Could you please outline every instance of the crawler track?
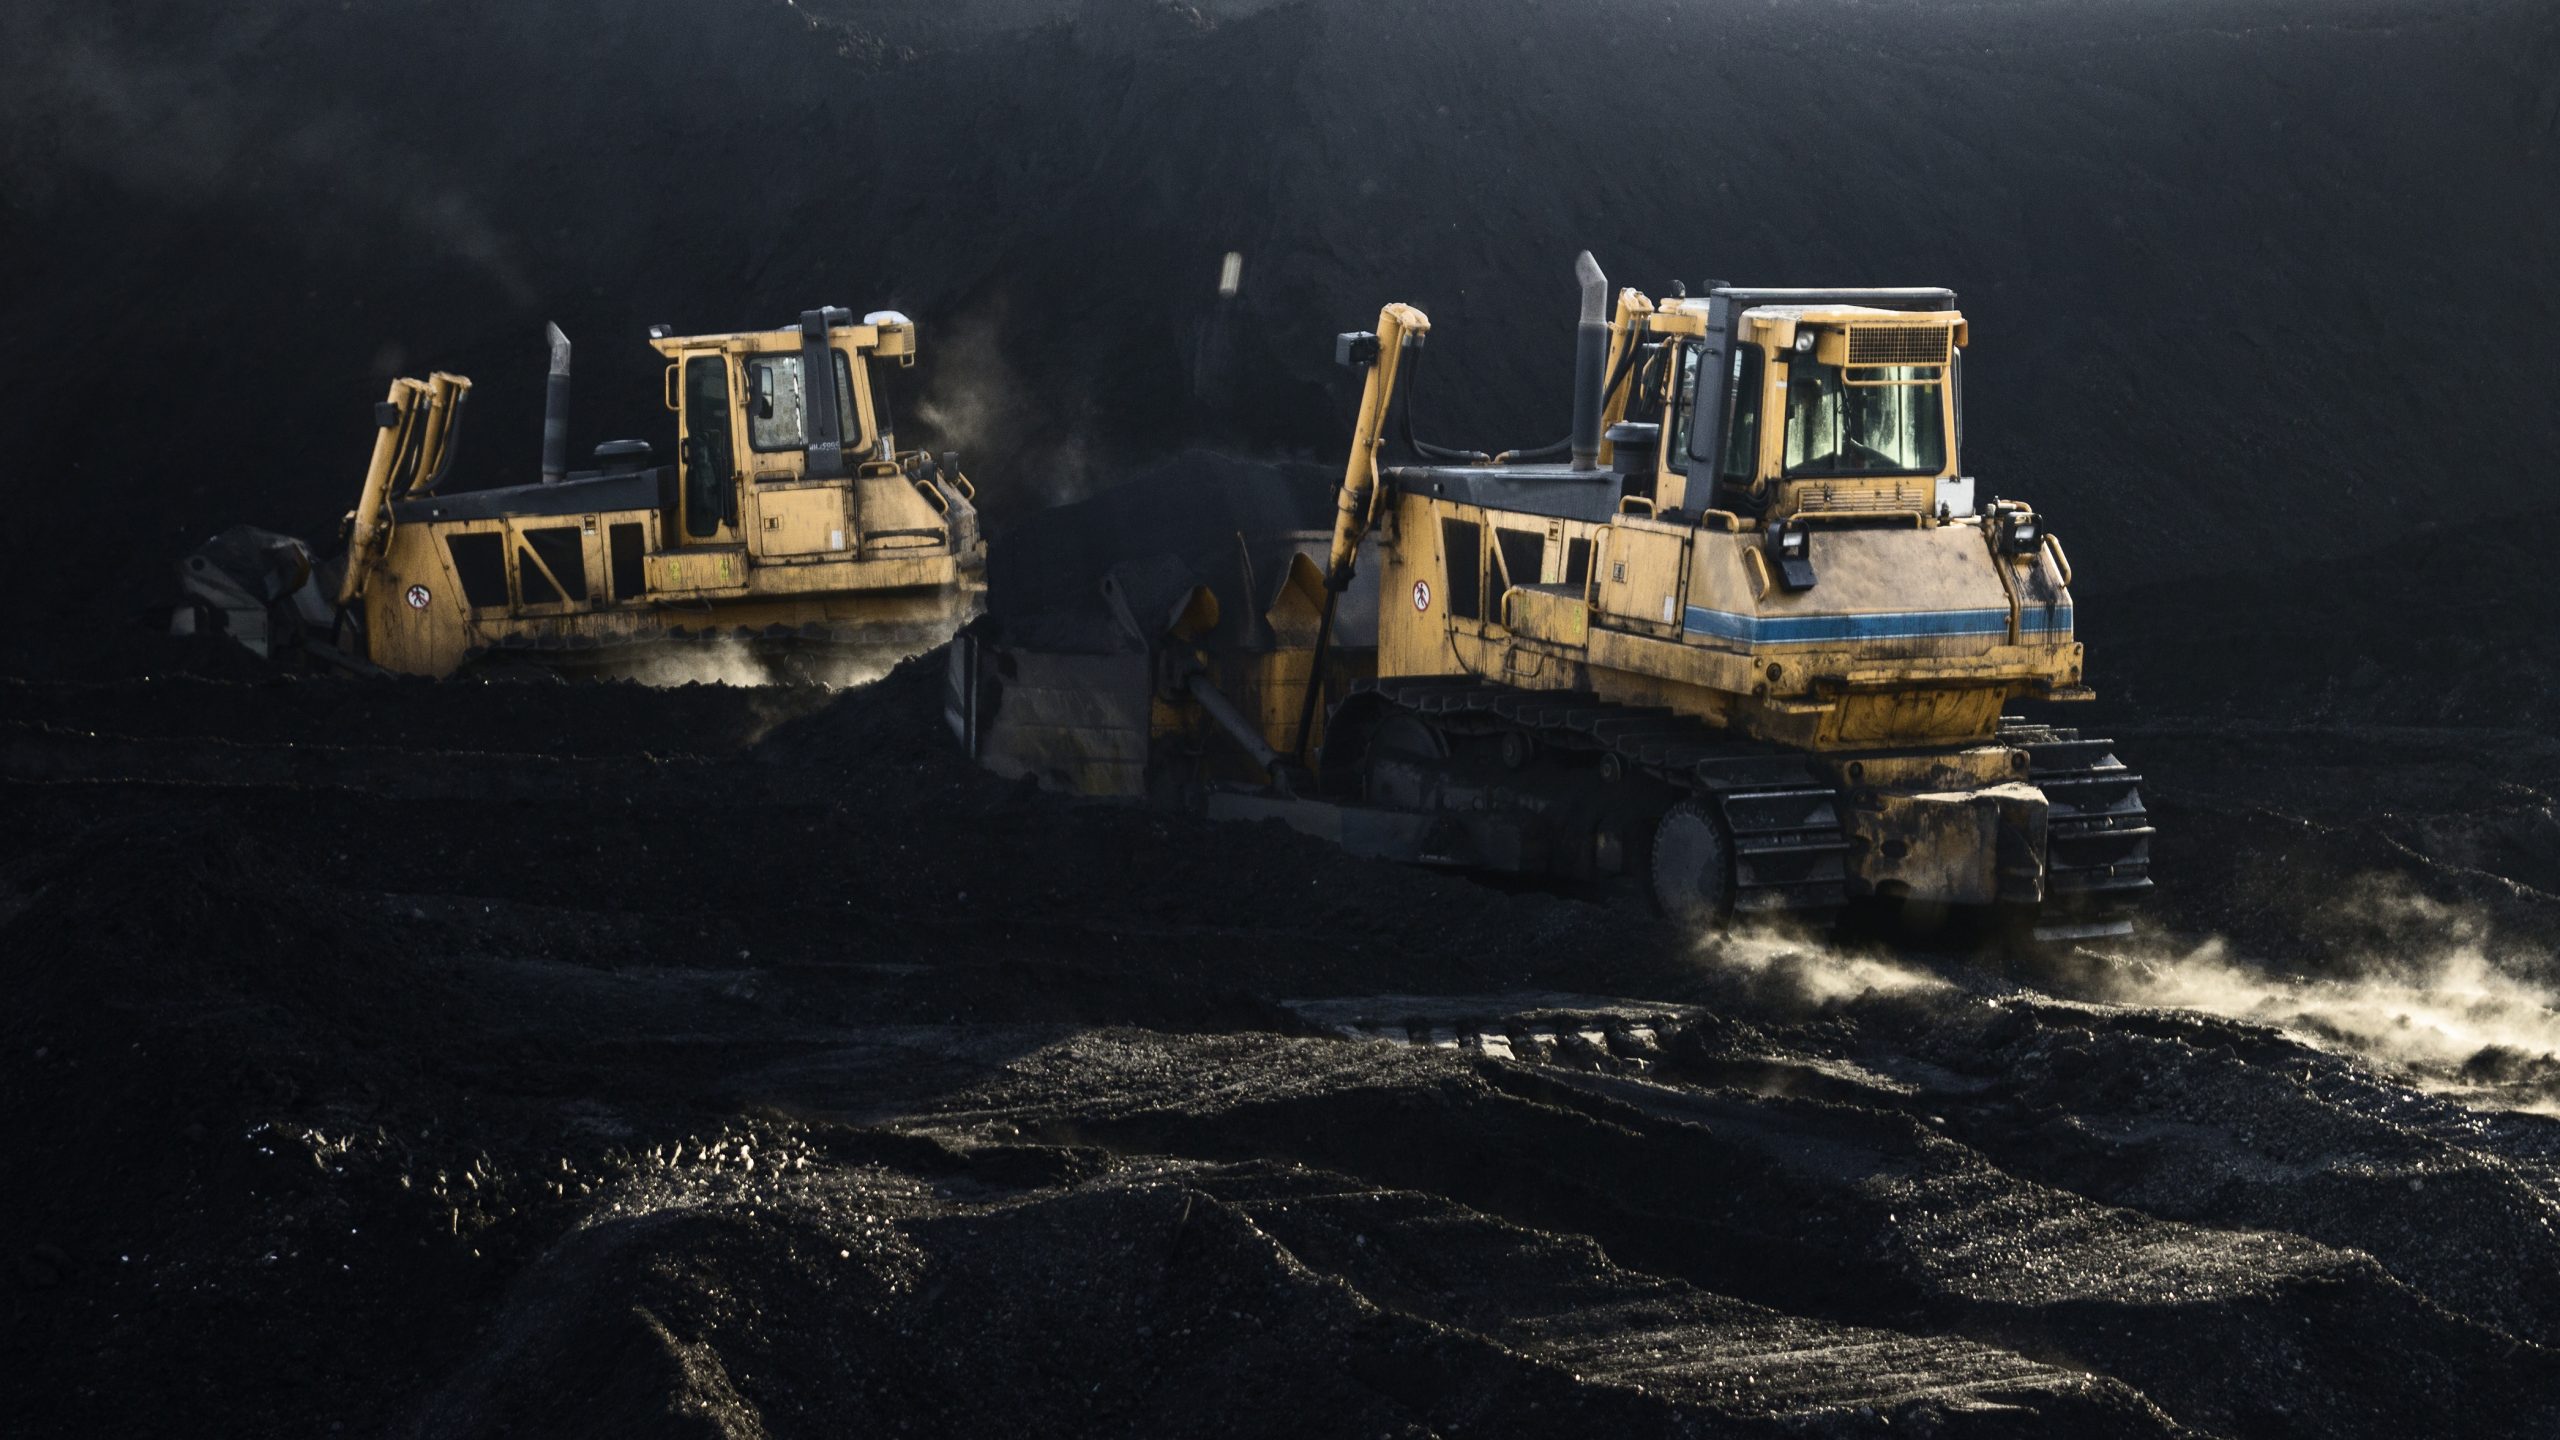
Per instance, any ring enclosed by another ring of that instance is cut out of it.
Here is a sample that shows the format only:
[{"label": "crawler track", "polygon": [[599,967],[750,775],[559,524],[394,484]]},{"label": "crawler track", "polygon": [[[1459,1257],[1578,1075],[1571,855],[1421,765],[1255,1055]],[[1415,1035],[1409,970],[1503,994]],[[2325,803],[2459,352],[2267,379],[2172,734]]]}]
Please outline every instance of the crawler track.
[{"label": "crawler track", "polygon": [[[1798,753],[1732,738],[1702,721],[1661,708],[1615,704],[1577,695],[1531,692],[1464,679],[1382,680],[1354,692],[1455,734],[1486,736],[1517,732],[1540,750],[1587,756],[1608,775],[1641,774],[1670,789],[1712,800],[1735,845],[1736,913],[1828,912],[1847,904],[1845,797]],[[2079,919],[2111,919],[2149,888],[2150,823],[2142,801],[2141,777],[2116,758],[2113,742],[2013,718],[2003,721],[2000,739],[2028,750],[2031,781],[2045,790],[2050,805],[2047,905]]]},{"label": "crawler track", "polygon": [[2099,912],[2128,904],[2150,890],[2149,849],[2153,830],[2142,798],[2142,778],[2115,755],[2113,740],[2083,738],[2077,730],[2030,724],[2012,718],[2004,720],[2000,740],[2026,748],[2030,758],[2029,777],[2049,798],[2047,901]]}]

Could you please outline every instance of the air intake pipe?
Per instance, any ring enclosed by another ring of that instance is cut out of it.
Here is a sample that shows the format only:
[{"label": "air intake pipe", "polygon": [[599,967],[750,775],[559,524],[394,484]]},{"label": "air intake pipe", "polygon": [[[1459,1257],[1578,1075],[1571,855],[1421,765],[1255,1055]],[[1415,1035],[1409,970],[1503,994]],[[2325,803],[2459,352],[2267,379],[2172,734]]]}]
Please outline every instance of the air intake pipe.
[{"label": "air intake pipe", "polygon": [[546,387],[541,478],[545,484],[561,482],[567,471],[571,343],[555,323],[546,323],[546,338],[549,348],[549,366]]},{"label": "air intake pipe", "polygon": [[1588,250],[1578,254],[1575,269],[1581,292],[1581,308],[1577,336],[1573,418],[1570,438],[1571,468],[1576,471],[1597,471],[1601,437],[1601,425],[1607,385],[1604,372],[1609,336],[1607,278]]}]

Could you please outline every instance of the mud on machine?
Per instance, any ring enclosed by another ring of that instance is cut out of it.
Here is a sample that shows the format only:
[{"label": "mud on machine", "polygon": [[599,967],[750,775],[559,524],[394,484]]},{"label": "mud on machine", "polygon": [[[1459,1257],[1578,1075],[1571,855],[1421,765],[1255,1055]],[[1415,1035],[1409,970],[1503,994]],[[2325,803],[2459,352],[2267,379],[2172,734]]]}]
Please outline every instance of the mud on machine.
[{"label": "mud on machine", "polygon": [[916,327],[896,311],[862,317],[828,306],[781,330],[689,336],[653,326],[648,342],[665,358],[663,402],[676,415],[676,458],[662,465],[646,440],[618,440],[596,447],[595,468],[572,472],[566,464],[570,342],[553,327],[540,480],[495,488],[448,491],[470,380],[453,374],[395,380],[374,414],[378,432],[357,505],[344,521],[344,555],[321,565],[301,541],[243,527],[224,532],[182,562],[178,633],[224,632],[262,654],[297,652],[338,664],[433,676],[494,667],[580,671],[674,644],[739,641],[786,670],[801,659],[876,663],[931,649],[981,608],[984,554],[972,487],[954,455],[899,450],[886,398],[871,382],[875,363],[914,364]]},{"label": "mud on machine", "polygon": [[[945,707],[954,733],[983,764],[1064,790],[1188,803],[1220,817],[1279,819],[1368,856],[1572,879],[1632,877],[1671,915],[1714,923],[1739,914],[1833,914],[1854,900],[1997,909],[2048,939],[2122,933],[2150,877],[2142,786],[2108,741],[2008,715],[2011,702],[2088,700],[2064,548],[2029,504],[1982,496],[1962,465],[1961,366],[1969,330],[1952,292],[1939,289],[1761,290],[1724,285],[1660,300],[1609,285],[1584,254],[1572,434],[1546,451],[1485,454],[1414,441],[1409,393],[1430,323],[1418,308],[1388,304],[1373,330],[1340,336],[1336,358],[1366,378],[1330,530],[1237,538],[1238,574],[1204,575],[1133,561],[1101,577],[1116,623],[1100,643],[1067,643],[982,620],[955,642]],[[1401,412],[1408,463],[1381,466],[1390,417]]]}]

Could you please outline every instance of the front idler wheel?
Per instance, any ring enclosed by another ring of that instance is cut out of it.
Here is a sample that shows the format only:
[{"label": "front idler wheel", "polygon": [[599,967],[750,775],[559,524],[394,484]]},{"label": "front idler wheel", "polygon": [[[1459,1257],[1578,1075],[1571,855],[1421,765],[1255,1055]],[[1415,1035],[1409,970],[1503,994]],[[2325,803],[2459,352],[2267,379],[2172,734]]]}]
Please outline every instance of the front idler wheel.
[{"label": "front idler wheel", "polygon": [[1675,804],[1659,821],[1653,839],[1651,872],[1654,897],[1663,915],[1677,923],[1699,929],[1721,926],[1731,913],[1735,885],[1731,845],[1721,823],[1706,804],[1694,799]]}]

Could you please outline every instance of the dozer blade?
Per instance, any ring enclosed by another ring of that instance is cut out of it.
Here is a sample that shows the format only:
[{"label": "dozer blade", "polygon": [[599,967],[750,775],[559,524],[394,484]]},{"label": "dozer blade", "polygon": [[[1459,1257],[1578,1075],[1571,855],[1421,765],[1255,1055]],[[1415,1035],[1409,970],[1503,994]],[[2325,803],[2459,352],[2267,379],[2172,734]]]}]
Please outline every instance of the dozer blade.
[{"label": "dozer blade", "polygon": [[2098,939],[2117,939],[2131,937],[2134,927],[2130,917],[2117,916],[2082,920],[2074,919],[2059,919],[2037,923],[2030,932],[2030,939],[2038,944],[2059,944]]}]

